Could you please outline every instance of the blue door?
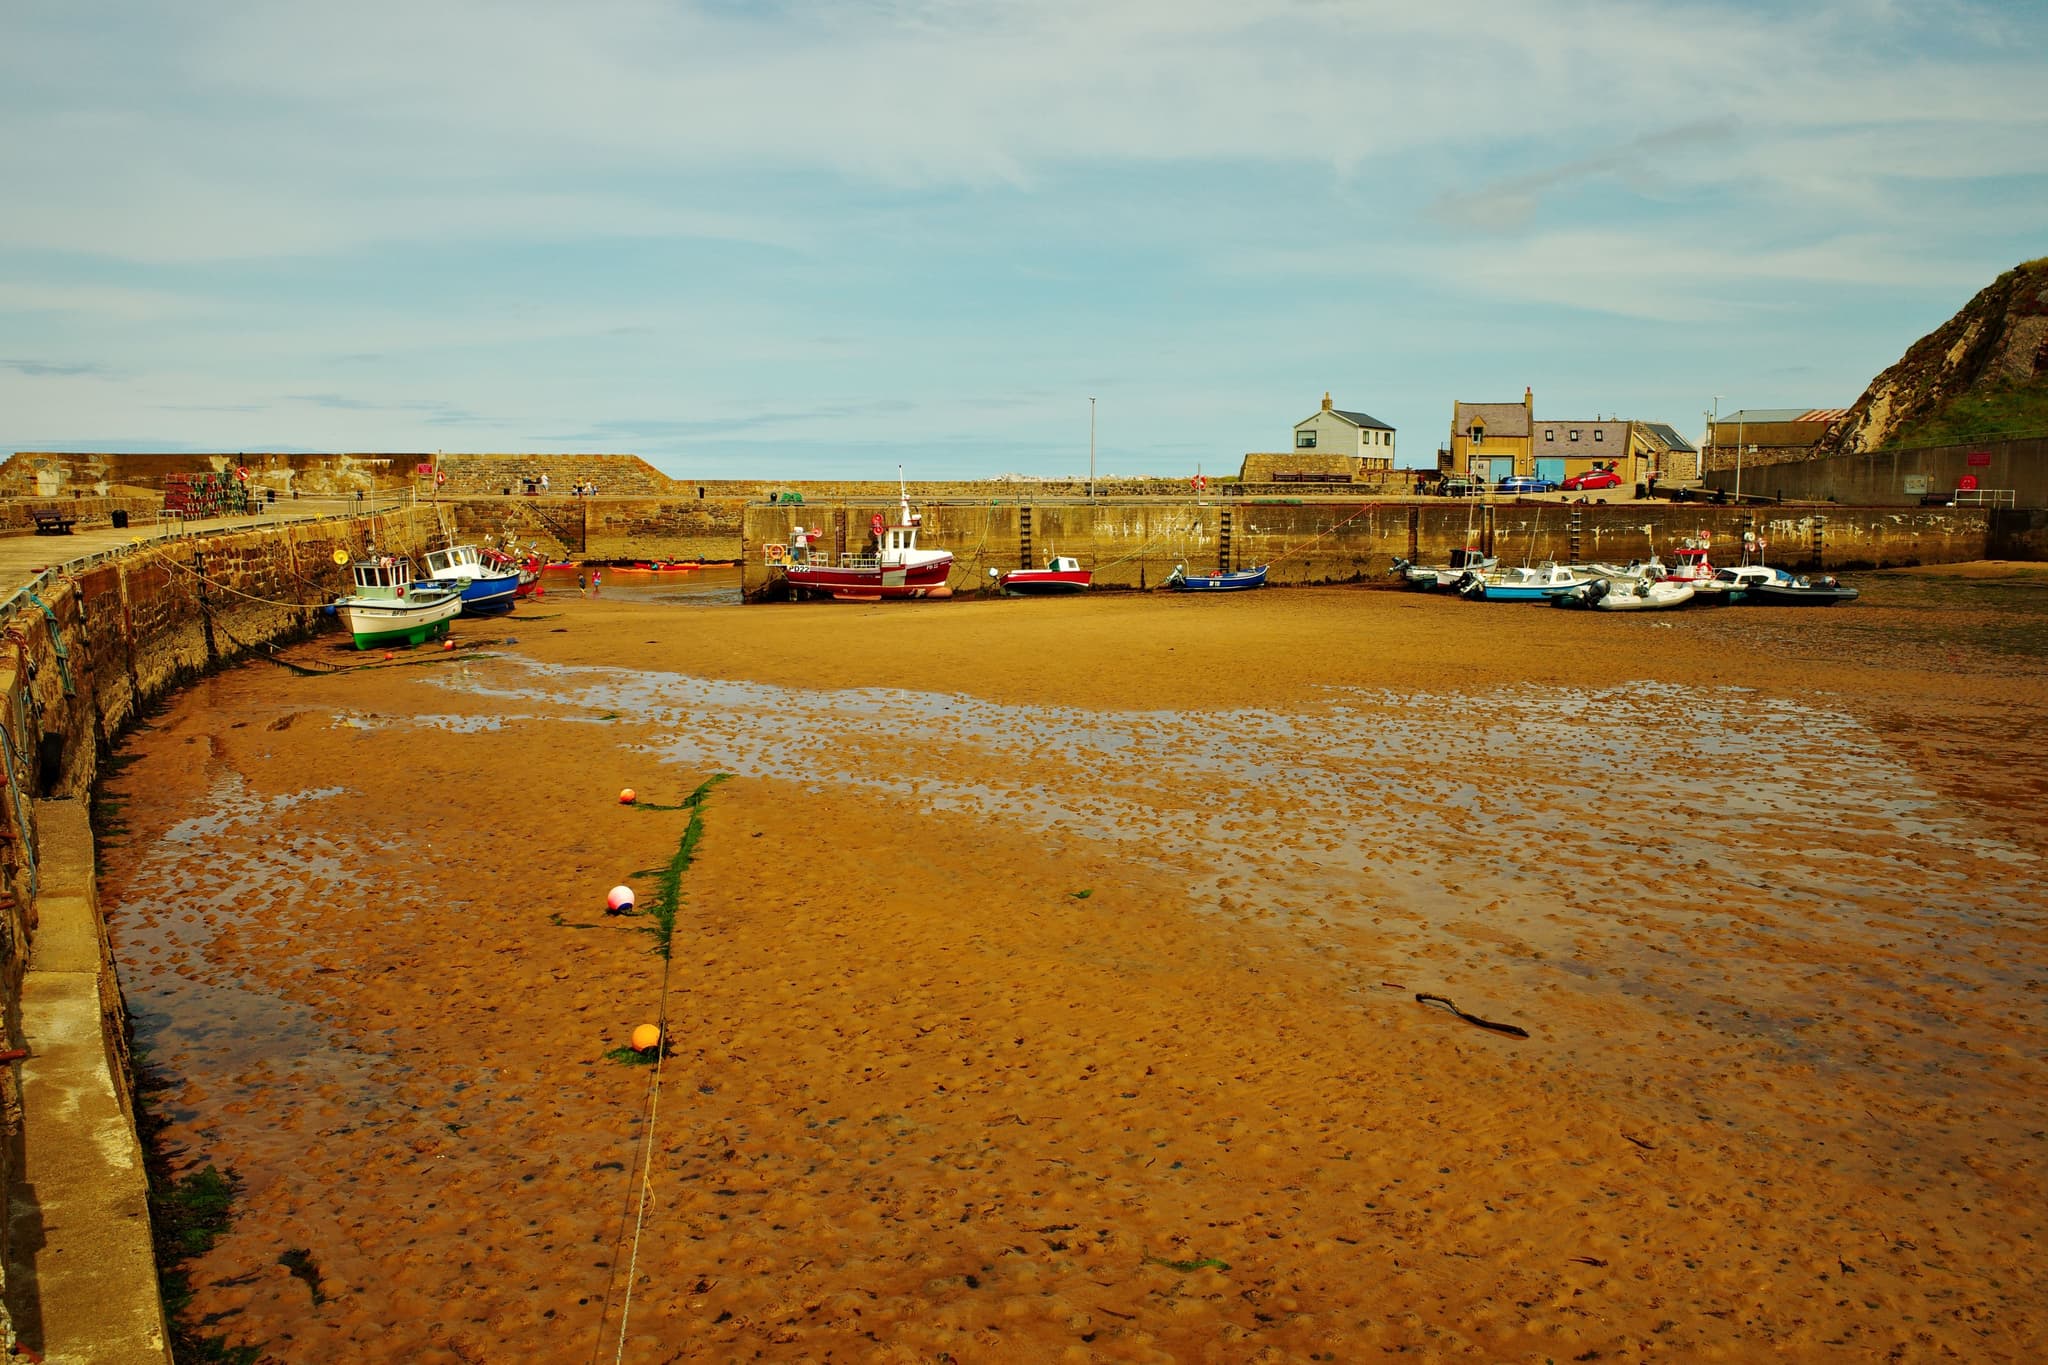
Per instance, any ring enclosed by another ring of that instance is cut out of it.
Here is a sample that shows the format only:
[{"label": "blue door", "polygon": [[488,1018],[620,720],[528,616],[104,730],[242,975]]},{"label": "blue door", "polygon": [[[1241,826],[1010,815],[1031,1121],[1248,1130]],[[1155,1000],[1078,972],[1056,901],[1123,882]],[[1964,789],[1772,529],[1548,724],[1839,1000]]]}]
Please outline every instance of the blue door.
[{"label": "blue door", "polygon": [[1560,484],[1565,477],[1565,458],[1539,458],[1534,461],[1535,477]]}]

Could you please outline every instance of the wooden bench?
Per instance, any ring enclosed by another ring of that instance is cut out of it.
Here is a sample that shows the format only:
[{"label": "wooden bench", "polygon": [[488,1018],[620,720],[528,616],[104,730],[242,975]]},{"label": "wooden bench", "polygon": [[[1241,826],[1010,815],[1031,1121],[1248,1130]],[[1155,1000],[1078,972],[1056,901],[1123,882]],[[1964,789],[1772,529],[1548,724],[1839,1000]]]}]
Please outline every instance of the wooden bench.
[{"label": "wooden bench", "polygon": [[72,534],[77,518],[53,509],[31,509],[30,513],[35,525],[35,534],[43,535]]}]

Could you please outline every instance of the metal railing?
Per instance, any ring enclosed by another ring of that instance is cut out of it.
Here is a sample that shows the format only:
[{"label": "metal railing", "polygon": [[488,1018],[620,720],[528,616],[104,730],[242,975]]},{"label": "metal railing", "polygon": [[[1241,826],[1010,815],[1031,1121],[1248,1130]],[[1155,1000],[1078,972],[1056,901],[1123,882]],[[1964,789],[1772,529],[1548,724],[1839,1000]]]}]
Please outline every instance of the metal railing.
[{"label": "metal railing", "polygon": [[2016,503],[2016,491],[2008,489],[1960,489],[1955,492],[1952,505],[1959,507],[1968,506],[1991,507],[2014,507]]}]

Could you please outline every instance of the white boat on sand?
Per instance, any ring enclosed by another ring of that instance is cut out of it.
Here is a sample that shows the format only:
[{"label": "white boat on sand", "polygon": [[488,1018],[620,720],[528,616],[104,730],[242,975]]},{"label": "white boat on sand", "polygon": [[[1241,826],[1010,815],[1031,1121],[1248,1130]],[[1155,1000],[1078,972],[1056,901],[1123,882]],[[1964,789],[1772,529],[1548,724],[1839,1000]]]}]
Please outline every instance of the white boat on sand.
[{"label": "white boat on sand", "polygon": [[449,632],[449,621],[462,611],[463,601],[459,584],[445,587],[415,584],[411,562],[403,556],[386,556],[355,561],[351,566],[353,593],[335,600],[335,612],[359,649],[398,644],[415,645]]}]

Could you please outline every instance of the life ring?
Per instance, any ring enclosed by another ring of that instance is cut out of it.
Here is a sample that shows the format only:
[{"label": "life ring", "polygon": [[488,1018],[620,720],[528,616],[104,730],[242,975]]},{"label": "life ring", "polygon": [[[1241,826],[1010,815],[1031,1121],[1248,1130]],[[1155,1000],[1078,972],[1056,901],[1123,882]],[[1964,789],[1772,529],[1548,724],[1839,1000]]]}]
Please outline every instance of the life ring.
[{"label": "life ring", "polygon": [[436,470],[434,477],[435,485],[445,485],[447,478],[444,470]]},{"label": "life ring", "polygon": [[1205,476],[1198,474],[1191,477],[1190,482],[1191,488],[1197,492],[1202,492],[1206,490],[1207,481]]},{"label": "life ring", "polygon": [[878,512],[871,516],[871,529],[873,534],[879,537],[883,534],[885,527],[885,521],[883,515]]},{"label": "life ring", "polygon": [[235,471],[235,478],[240,482],[247,483],[250,477],[250,472],[247,467],[240,467],[238,466]]}]

